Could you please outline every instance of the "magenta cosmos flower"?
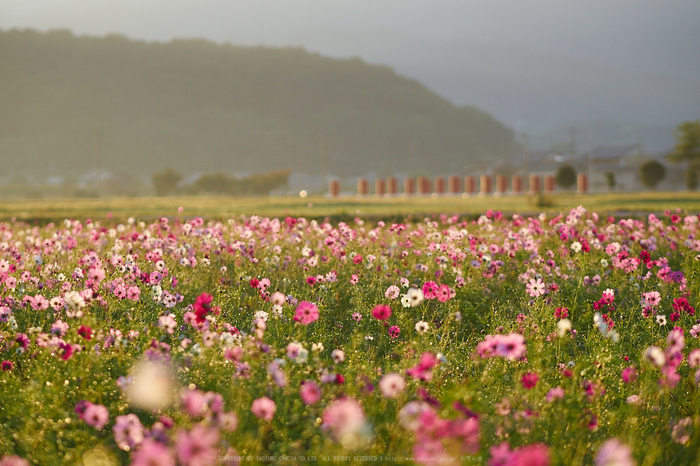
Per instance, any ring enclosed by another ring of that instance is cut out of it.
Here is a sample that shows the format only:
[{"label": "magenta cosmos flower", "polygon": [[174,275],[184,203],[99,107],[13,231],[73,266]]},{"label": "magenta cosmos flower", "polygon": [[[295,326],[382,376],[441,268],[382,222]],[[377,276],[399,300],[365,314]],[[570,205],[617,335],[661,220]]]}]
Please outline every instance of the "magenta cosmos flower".
[{"label": "magenta cosmos flower", "polygon": [[312,303],[306,301],[302,301],[298,306],[295,311],[294,320],[304,325],[307,325],[318,320],[319,316],[319,311],[316,305]]},{"label": "magenta cosmos flower", "polygon": [[386,305],[376,305],[371,312],[374,317],[379,320],[386,320],[391,316],[392,312],[390,306]]}]

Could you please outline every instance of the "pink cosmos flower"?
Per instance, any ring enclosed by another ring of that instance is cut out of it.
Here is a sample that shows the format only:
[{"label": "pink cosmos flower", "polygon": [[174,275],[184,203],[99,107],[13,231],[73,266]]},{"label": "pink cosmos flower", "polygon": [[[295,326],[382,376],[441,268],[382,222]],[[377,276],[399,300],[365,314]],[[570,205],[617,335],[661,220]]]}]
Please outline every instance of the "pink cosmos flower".
[{"label": "pink cosmos flower", "polygon": [[208,428],[201,424],[197,424],[189,432],[182,430],[178,431],[175,447],[179,461],[186,466],[208,466],[216,463],[218,456],[218,450],[217,445],[220,439],[219,432],[215,429]]},{"label": "pink cosmos flower", "polygon": [[452,291],[449,286],[445,285],[446,284],[441,284],[439,287],[437,294],[437,298],[439,302],[444,302],[448,301],[451,297],[452,295]]},{"label": "pink cosmos flower", "polygon": [[303,381],[300,390],[300,396],[305,405],[309,405],[317,403],[322,397],[322,392],[320,386],[314,381]]},{"label": "pink cosmos flower", "polygon": [[632,456],[630,447],[622,443],[617,438],[613,438],[608,440],[601,445],[595,458],[595,466],[634,466],[636,463]]},{"label": "pink cosmos flower", "polygon": [[546,396],[546,398],[547,402],[551,402],[557,399],[564,399],[565,395],[565,393],[564,389],[558,386],[553,388],[549,390]]},{"label": "pink cosmos flower", "polygon": [[427,299],[434,299],[438,297],[438,293],[439,289],[437,284],[435,282],[429,281],[424,284],[423,289],[423,294],[426,300]]},{"label": "pink cosmos flower", "polygon": [[175,456],[172,450],[161,443],[155,440],[148,438],[143,443],[139,449],[133,452],[131,457],[132,459],[131,466],[152,466],[156,465],[161,466],[175,466]]},{"label": "pink cosmos flower", "polygon": [[206,316],[211,310],[210,305],[212,301],[212,296],[207,293],[202,293],[197,297],[193,306],[196,318],[196,322],[200,324],[206,320]]},{"label": "pink cosmos flower", "polygon": [[365,417],[361,405],[355,400],[351,398],[343,398],[332,402],[327,406],[322,415],[322,429],[326,430],[330,430],[332,435],[338,440],[340,440],[347,435],[351,435],[360,431],[363,427],[365,423]]},{"label": "pink cosmos flower", "polygon": [[0,466],[30,466],[30,462],[18,456],[14,455],[10,455],[8,456],[3,456],[0,460]]},{"label": "pink cosmos flower", "polygon": [[512,466],[549,466],[550,462],[548,447],[543,444],[534,444],[526,446],[520,447],[513,451]]},{"label": "pink cosmos flower", "polygon": [[120,449],[125,449],[127,448],[132,449],[143,442],[144,438],[144,429],[138,417],[134,413],[117,417],[113,429],[115,440]]},{"label": "pink cosmos flower", "polygon": [[392,312],[390,306],[386,305],[376,305],[371,312],[374,317],[379,320],[385,320],[390,317]]},{"label": "pink cosmos flower", "polygon": [[140,296],[141,291],[139,287],[135,286],[132,286],[126,289],[126,296],[128,300],[138,301]]},{"label": "pink cosmos flower", "polygon": [[632,366],[630,366],[622,370],[621,376],[624,382],[624,383],[628,384],[634,381],[637,377],[637,373],[636,369]]},{"label": "pink cosmos flower", "polygon": [[318,320],[319,316],[319,311],[316,305],[312,303],[306,301],[302,301],[298,306],[295,311],[295,315],[294,320],[304,325],[307,325]]},{"label": "pink cosmos flower", "polygon": [[418,365],[415,366],[406,370],[406,373],[414,378],[426,381],[430,380],[432,376],[431,372],[433,367],[437,364],[437,358],[432,353],[428,352],[424,352],[422,355]]},{"label": "pink cosmos flower", "polygon": [[401,392],[405,389],[406,383],[403,377],[399,374],[394,372],[395,373],[389,373],[383,376],[379,383],[380,390],[385,397],[392,398],[396,397]]},{"label": "pink cosmos flower", "polygon": [[392,285],[387,288],[387,289],[385,293],[385,297],[388,299],[395,299],[399,296],[400,292],[400,290],[396,285]]},{"label": "pink cosmos flower", "polygon": [[522,376],[521,382],[524,388],[528,389],[528,390],[534,387],[537,383],[539,379],[538,375],[535,373],[529,372]]},{"label": "pink cosmos flower", "polygon": [[263,419],[269,423],[273,418],[277,408],[276,403],[272,400],[266,397],[262,397],[257,399],[253,401],[251,409],[252,413],[257,417]]},{"label": "pink cosmos flower", "polygon": [[87,424],[99,430],[101,430],[107,423],[109,419],[109,415],[108,411],[106,407],[102,405],[98,405],[90,403],[85,409],[81,417]]},{"label": "pink cosmos flower", "polygon": [[526,291],[531,297],[535,298],[545,294],[545,285],[540,278],[535,279],[532,277],[526,287]]}]

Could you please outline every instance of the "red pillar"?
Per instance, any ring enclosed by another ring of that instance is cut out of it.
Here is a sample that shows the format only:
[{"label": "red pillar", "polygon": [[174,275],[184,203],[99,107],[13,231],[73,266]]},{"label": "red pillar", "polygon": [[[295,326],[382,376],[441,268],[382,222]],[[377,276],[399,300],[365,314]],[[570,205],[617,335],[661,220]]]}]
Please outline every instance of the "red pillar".
[{"label": "red pillar", "polygon": [[418,194],[421,195],[429,195],[431,192],[430,185],[430,181],[427,177],[421,176],[420,175],[417,179],[417,184]]},{"label": "red pillar", "polygon": [[512,178],[512,192],[515,194],[521,194],[523,190],[523,183],[522,176],[518,175],[514,175]]},{"label": "red pillar", "polygon": [[545,192],[550,193],[554,192],[555,190],[555,179],[554,175],[546,175],[544,179],[544,188]]},{"label": "red pillar", "polygon": [[496,176],[496,192],[500,194],[504,194],[505,193],[507,188],[507,184],[506,177],[500,174]]},{"label": "red pillar", "polygon": [[538,175],[534,174],[530,174],[529,179],[529,192],[532,193],[536,193],[540,192],[541,188],[540,183],[540,178]]},{"label": "red pillar", "polygon": [[460,193],[460,181],[459,177],[452,175],[448,177],[448,190],[449,194],[454,195],[456,195]]},{"label": "red pillar", "polygon": [[367,195],[369,190],[368,183],[367,179],[363,178],[358,178],[357,187],[357,192],[358,196],[365,196]]},{"label": "red pillar", "polygon": [[476,184],[474,176],[470,175],[466,175],[464,179],[464,192],[470,195],[475,194],[476,192]]},{"label": "red pillar", "polygon": [[491,191],[491,177],[488,175],[481,175],[480,180],[480,194],[489,194]]},{"label": "red pillar", "polygon": [[385,192],[385,180],[381,178],[377,178],[376,180],[375,178],[375,195],[380,196],[384,196]]},{"label": "red pillar", "polygon": [[577,193],[582,194],[586,193],[588,190],[588,179],[587,174],[583,173],[579,173],[577,176]]},{"label": "red pillar", "polygon": [[387,178],[387,194],[391,195],[392,196],[396,196],[398,193],[398,182],[396,178],[394,177],[391,177]]},{"label": "red pillar", "polygon": [[330,180],[329,183],[329,193],[331,197],[338,197],[340,192],[340,188],[339,181],[337,180]]},{"label": "red pillar", "polygon": [[435,194],[442,195],[444,195],[446,191],[446,187],[445,178],[441,177],[436,177],[434,181],[434,190]]},{"label": "red pillar", "polygon": [[411,196],[415,194],[415,183],[413,178],[408,177],[404,179],[404,193],[407,195]]}]

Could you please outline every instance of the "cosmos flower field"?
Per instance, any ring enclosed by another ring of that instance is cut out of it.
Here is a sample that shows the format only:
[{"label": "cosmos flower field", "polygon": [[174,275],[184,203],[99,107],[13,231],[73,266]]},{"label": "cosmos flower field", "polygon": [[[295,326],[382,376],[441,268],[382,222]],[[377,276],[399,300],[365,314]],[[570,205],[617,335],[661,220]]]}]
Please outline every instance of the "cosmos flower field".
[{"label": "cosmos flower field", "polygon": [[677,211],[618,219],[578,207],[559,215],[519,216],[490,211],[473,219],[441,214],[400,224],[366,220],[335,224],[302,218],[241,217],[214,221],[201,218],[77,220],[39,226],[20,223],[0,223],[0,465],[137,465],[302,464],[675,465],[700,464],[700,314],[700,220],[697,214]]}]

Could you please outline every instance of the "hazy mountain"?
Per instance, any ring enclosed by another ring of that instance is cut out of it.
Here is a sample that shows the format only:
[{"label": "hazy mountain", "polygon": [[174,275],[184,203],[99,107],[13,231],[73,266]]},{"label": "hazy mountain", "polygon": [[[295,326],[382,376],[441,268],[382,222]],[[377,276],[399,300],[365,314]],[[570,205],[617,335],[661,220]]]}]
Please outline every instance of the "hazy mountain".
[{"label": "hazy mountain", "polygon": [[682,121],[699,118],[700,103],[700,78],[677,66],[632,65],[632,59],[617,63],[577,57],[575,49],[568,55],[475,41],[437,40],[383,30],[348,31],[328,30],[315,30],[290,35],[281,41],[288,43],[304,44],[308,49],[334,57],[359,56],[371,63],[387,64],[401,74],[418,80],[440,95],[460,104],[474,105],[485,110],[520,133],[528,132],[530,144],[542,146],[569,140],[572,127],[577,127],[578,145],[625,142],[638,143],[654,151],[670,147],[673,142],[673,128]]},{"label": "hazy mountain", "polygon": [[0,33],[0,157],[7,172],[24,172],[37,176],[79,174],[89,169],[118,170],[150,174],[169,165],[182,172],[264,172],[285,168],[319,174],[325,169],[329,175],[355,175],[373,171],[389,174],[399,171],[435,174],[460,170],[468,161],[510,155],[515,149],[512,131],[476,107],[457,107],[416,81],[402,77],[386,66],[370,65],[358,59],[331,59],[296,48],[241,47],[214,44],[203,40],[175,40],[164,44],[134,41],[115,35],[99,38],[75,36],[65,30],[46,33],[14,30]]}]

